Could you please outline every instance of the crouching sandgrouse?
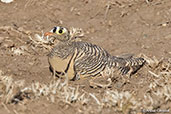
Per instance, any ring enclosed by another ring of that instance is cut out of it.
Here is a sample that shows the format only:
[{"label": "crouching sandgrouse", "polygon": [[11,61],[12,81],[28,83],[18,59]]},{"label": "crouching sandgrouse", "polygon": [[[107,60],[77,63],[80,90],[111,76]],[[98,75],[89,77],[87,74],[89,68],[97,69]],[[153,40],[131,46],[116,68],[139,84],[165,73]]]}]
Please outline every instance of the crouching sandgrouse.
[{"label": "crouching sandgrouse", "polygon": [[64,76],[66,73],[70,80],[77,80],[88,76],[92,76],[92,77],[101,75],[104,70],[106,69],[110,69],[114,71],[118,71],[123,75],[127,74],[132,75],[144,65],[145,61],[143,58],[139,58],[129,57],[126,58],[114,56],[111,55],[104,49],[103,48],[93,44],[81,41],[77,41],[71,37],[70,32],[72,31],[64,27],[58,26],[53,28],[50,32],[46,32],[44,36],[48,36],[58,40],[59,41],[57,44],[51,51],[48,55],[48,60],[51,68],[54,74],[54,75],[63,76]]}]

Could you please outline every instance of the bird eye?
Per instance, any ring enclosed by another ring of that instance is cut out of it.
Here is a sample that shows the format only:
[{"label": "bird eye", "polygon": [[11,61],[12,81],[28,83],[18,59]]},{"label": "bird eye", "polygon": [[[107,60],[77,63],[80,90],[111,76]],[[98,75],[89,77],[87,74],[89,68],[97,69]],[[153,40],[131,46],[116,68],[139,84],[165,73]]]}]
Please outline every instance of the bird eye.
[{"label": "bird eye", "polygon": [[56,34],[57,33],[59,35],[61,35],[65,33],[66,32],[65,28],[61,27],[57,28]]},{"label": "bird eye", "polygon": [[63,32],[63,30],[61,29],[58,31],[61,35]]}]

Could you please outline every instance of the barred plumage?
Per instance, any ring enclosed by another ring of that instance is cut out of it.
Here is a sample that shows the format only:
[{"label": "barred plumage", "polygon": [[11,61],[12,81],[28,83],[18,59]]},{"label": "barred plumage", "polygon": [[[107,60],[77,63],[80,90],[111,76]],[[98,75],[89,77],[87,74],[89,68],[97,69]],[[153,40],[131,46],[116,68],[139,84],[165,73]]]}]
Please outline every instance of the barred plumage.
[{"label": "barred plumage", "polygon": [[[58,43],[52,50],[49,54],[48,57],[49,63],[52,69],[59,74],[62,74],[67,73],[70,79],[76,79],[85,77],[90,76],[94,76],[98,75],[107,68],[120,71],[122,75],[130,73],[129,74],[131,75],[135,73],[138,69],[142,67],[145,62],[146,61],[142,58],[135,58],[131,57],[127,58],[118,57],[110,55],[106,50],[96,45],[90,43],[79,41],[71,40],[70,36],[67,34],[69,34],[69,30],[65,28],[62,27],[56,27],[55,30],[58,30],[57,32],[53,30],[52,29],[53,33],[48,33],[53,37],[62,41]],[[59,34],[59,29],[60,30],[64,30],[65,29],[65,33]]]}]

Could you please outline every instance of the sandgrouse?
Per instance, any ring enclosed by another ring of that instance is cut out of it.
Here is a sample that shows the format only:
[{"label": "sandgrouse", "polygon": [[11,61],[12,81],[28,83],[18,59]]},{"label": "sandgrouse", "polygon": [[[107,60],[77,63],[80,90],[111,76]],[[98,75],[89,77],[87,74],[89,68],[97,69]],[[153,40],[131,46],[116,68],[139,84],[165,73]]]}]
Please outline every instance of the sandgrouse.
[{"label": "sandgrouse", "polygon": [[128,58],[114,56],[110,55],[106,50],[101,47],[98,46],[90,43],[81,41],[77,41],[70,36],[70,30],[64,27],[58,26],[53,28],[50,32],[46,32],[45,35],[53,38],[58,40],[59,41],[57,44],[51,51],[48,55],[48,61],[50,65],[50,68],[53,72],[55,76],[59,76],[60,77],[65,75],[66,73],[70,80],[76,80],[89,76],[93,76],[101,75],[101,71],[102,73],[106,68],[111,69],[115,71],[117,70],[118,71],[123,75],[127,74],[132,75],[144,65],[145,61],[143,58],[126,57]]}]

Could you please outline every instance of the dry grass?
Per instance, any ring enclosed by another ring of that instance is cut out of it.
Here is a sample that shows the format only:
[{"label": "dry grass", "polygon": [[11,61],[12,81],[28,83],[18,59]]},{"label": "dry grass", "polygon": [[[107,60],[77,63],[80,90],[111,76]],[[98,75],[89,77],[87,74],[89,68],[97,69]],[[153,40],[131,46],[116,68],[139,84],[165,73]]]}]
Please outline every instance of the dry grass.
[{"label": "dry grass", "polygon": [[138,108],[140,105],[140,104],[135,97],[134,94],[127,91],[118,92],[117,90],[106,90],[104,94],[103,95],[102,103],[104,107],[115,107],[115,110],[121,112],[126,113],[130,110],[134,110]]},{"label": "dry grass", "polygon": [[25,87],[27,86],[24,87],[24,81],[22,80],[18,81],[14,81],[12,77],[10,76],[3,76],[1,71],[0,78],[0,97],[1,99],[5,104],[14,102],[15,103],[19,102],[21,100],[28,98],[28,96],[33,99],[37,99],[43,96],[45,97],[52,102],[55,102],[55,98],[61,99],[63,102],[67,103],[78,102],[78,101],[82,103],[80,104],[87,104],[85,103],[89,100],[85,97],[86,92],[79,92],[79,86],[75,88],[73,87],[67,86],[69,85],[65,82],[67,81],[63,82],[59,79],[60,80],[53,80],[48,84],[43,84],[38,82],[34,82],[30,85],[32,86]]},{"label": "dry grass", "polygon": [[56,100],[59,100],[63,102],[68,104],[75,103],[79,103],[83,106],[86,104],[90,104],[95,103],[95,105],[100,106],[101,111],[104,107],[105,107],[109,108],[114,107],[115,111],[123,113],[127,113],[131,111],[134,111],[142,109],[148,109],[150,110],[158,108],[165,104],[169,103],[171,100],[171,59],[160,59],[162,60],[152,59],[146,57],[147,63],[148,61],[149,71],[149,75],[153,77],[151,82],[147,90],[142,93],[144,93],[142,98],[137,98],[137,93],[135,92],[123,91],[119,91],[115,89],[113,90],[106,89],[103,94],[100,94],[100,98],[98,93],[89,93],[79,88],[79,86],[75,87],[70,86],[67,81],[63,81],[59,79],[57,80],[53,80],[49,83],[48,84],[44,84],[37,82],[33,82],[30,86],[26,87],[26,85],[24,88],[24,81],[14,81],[12,77],[10,76],[3,76],[3,74],[1,71],[0,75],[0,87],[1,85],[0,96],[1,100],[5,103],[10,103],[13,101],[22,102],[21,99],[27,99],[29,95],[30,100],[31,99],[38,99],[42,97],[46,97],[50,102],[56,102]]},{"label": "dry grass", "polygon": [[15,96],[19,94],[21,90],[24,85],[24,80],[16,81],[13,80],[12,76],[3,76],[3,72],[1,70],[0,72],[0,98],[2,101],[2,102],[6,103],[10,103],[13,99]]},{"label": "dry grass", "polygon": [[62,82],[59,78],[59,80],[53,80],[48,84],[42,84],[38,82],[34,82],[30,87],[27,87],[22,90],[22,92],[32,94],[34,98],[38,98],[42,96],[44,96],[48,98],[46,99],[52,101],[50,102],[55,102],[55,98],[57,98],[61,100],[66,103],[67,103],[71,104],[70,103],[79,101],[83,104],[87,102],[87,99],[85,97],[85,93],[80,93],[79,91],[79,87],[76,88],[68,86],[66,82]]},{"label": "dry grass", "polygon": [[157,63],[154,65],[155,64],[149,64],[150,66],[154,66],[149,69],[154,71],[149,71],[151,75],[152,77],[153,75],[152,81],[149,86],[149,91],[148,89],[144,96],[145,100],[144,102],[145,106],[149,106],[148,108],[152,109],[162,105],[171,101],[171,60],[170,58],[168,59],[163,59],[159,60],[155,59],[148,60],[151,62],[149,63]]}]

